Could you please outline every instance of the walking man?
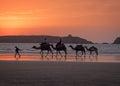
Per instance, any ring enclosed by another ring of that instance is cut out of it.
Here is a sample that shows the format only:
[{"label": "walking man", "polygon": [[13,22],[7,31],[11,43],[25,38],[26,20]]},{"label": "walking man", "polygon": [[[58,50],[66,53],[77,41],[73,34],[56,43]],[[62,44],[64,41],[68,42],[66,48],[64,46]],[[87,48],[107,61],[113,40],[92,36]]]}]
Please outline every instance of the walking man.
[{"label": "walking man", "polygon": [[22,49],[19,49],[16,45],[15,48],[15,59],[18,54],[19,58],[21,57],[20,53],[18,52]]}]

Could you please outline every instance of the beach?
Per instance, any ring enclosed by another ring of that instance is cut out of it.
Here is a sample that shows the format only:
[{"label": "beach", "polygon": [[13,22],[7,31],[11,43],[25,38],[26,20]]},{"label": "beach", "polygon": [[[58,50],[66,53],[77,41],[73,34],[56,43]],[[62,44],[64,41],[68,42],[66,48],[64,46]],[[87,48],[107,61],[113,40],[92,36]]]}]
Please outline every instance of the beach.
[{"label": "beach", "polygon": [[0,0],[0,86],[120,86],[120,0]]},{"label": "beach", "polygon": [[[53,61],[52,59],[46,60],[41,60],[40,57],[37,56],[23,56],[18,60],[15,59],[12,55],[6,56],[2,55],[0,58],[4,57],[4,58],[5,59],[1,59],[0,64],[0,86],[119,86],[120,84],[120,63],[118,62],[94,62],[86,61],[86,62],[79,60],[81,61],[72,61],[71,62],[70,57],[67,58],[69,58],[67,61],[63,60],[58,60],[58,61],[54,59]],[[9,58],[6,60],[5,58]],[[27,57],[28,57],[30,58],[28,59]],[[34,57],[34,59],[32,58]],[[27,59],[25,59],[26,57]]]},{"label": "beach", "polygon": [[76,60],[76,56],[74,55],[69,55],[66,57],[66,61],[64,55],[61,57],[59,54],[56,59],[56,55],[54,53],[53,57],[53,59],[51,55],[48,55],[46,58],[44,54],[43,60],[40,54],[35,55],[33,54],[21,54],[21,55],[20,59],[17,55],[16,59],[14,56],[14,52],[13,54],[0,54],[0,61],[58,61],[59,63],[59,61],[74,62],[100,62],[115,63],[120,63],[120,55],[98,55],[97,57],[95,56],[90,56],[89,58],[89,55],[86,55],[86,57],[82,56],[83,57],[78,56]]}]

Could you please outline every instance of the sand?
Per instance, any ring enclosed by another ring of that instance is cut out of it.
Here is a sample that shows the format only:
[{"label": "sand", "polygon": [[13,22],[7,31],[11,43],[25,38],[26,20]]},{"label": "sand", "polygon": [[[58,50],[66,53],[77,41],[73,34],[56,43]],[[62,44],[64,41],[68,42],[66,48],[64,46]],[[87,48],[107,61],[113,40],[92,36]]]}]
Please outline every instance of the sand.
[{"label": "sand", "polygon": [[[77,57],[77,60],[76,57],[74,55],[71,55],[67,56],[67,57],[66,61],[69,62],[107,62],[120,63],[120,55],[100,55],[97,57],[92,57],[94,56],[89,57],[88,54],[85,58],[83,57]],[[40,55],[39,54],[37,55],[28,55],[22,54],[20,59],[18,59],[14,58],[14,54],[0,54],[0,61],[17,61],[15,60],[24,61],[42,61],[42,59]],[[58,56],[58,59],[56,59],[55,54],[52,60],[52,57],[50,55],[46,57],[44,57],[43,61],[63,61],[66,59],[63,57]]]},{"label": "sand", "polygon": [[9,60],[5,61],[0,61],[0,86],[120,86],[120,63],[114,63],[108,62],[110,63],[104,62],[77,62],[59,61],[23,61],[17,60],[19,61],[13,60],[11,61]]}]

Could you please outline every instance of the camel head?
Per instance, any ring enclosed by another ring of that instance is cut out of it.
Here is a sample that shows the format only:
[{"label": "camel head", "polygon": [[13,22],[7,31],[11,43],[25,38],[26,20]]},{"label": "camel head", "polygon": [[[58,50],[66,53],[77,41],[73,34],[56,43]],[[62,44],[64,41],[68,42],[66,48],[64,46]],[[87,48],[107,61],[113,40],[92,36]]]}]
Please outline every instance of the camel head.
[{"label": "camel head", "polygon": [[54,49],[56,49],[56,46],[55,48],[53,44],[50,44],[50,46]]},{"label": "camel head", "polygon": [[74,50],[75,48],[71,45],[68,46]]},{"label": "camel head", "polygon": [[32,48],[36,49],[40,49],[40,47],[33,46]]},{"label": "camel head", "polygon": [[36,48],[36,46],[31,47],[34,48]]},{"label": "camel head", "polygon": [[69,45],[69,47],[74,47],[71,45]]},{"label": "camel head", "polygon": [[86,45],[85,47],[84,45],[85,49],[89,51],[89,49]]}]

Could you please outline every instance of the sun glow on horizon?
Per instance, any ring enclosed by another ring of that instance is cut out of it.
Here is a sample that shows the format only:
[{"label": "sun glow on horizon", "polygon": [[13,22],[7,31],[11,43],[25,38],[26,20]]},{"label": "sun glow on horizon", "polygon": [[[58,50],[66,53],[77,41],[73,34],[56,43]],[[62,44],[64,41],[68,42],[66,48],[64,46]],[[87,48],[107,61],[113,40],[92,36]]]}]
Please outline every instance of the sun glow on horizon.
[{"label": "sun glow on horizon", "polygon": [[11,35],[18,35],[24,33],[24,31],[30,31],[31,29],[32,27],[32,29],[41,24],[41,26],[44,25],[46,25],[42,23],[42,17],[35,16],[29,15],[18,15],[12,14],[14,15],[8,14],[7,15],[1,16],[0,17],[0,29],[1,35],[6,35],[4,34]]},{"label": "sun glow on horizon", "polygon": [[89,40],[98,42],[111,41],[117,36],[119,36],[120,32],[120,23],[119,25],[120,19],[120,0],[0,0],[0,35],[23,35],[30,34],[37,35],[35,34],[50,35],[60,35],[62,36],[67,34],[71,34],[77,36],[83,37],[89,39]]},{"label": "sun glow on horizon", "polygon": [[3,16],[5,17],[1,17],[0,20],[2,21],[0,26],[3,28],[7,28],[11,29],[24,27],[26,25],[23,18],[16,16]]}]

